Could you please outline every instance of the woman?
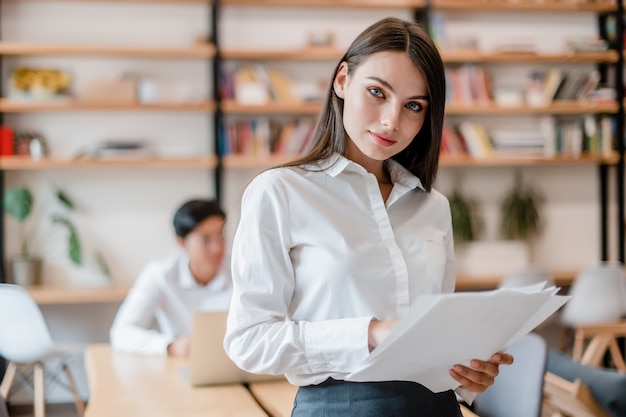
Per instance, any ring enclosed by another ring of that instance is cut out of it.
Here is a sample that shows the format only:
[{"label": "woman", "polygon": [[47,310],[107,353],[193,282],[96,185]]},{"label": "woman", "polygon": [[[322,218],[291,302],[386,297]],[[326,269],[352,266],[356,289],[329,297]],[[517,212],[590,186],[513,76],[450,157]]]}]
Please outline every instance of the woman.
[{"label": "woman", "polygon": [[[444,112],[445,82],[443,63],[432,41],[418,25],[389,17],[370,26],[355,39],[334,72],[325,105],[313,137],[311,150],[299,161],[260,174],[247,186],[242,203],[242,213],[233,248],[234,295],[229,314],[225,347],[232,360],[248,372],[285,374],[291,383],[300,385],[292,416],[432,416],[461,416],[454,392],[433,393],[417,383],[403,381],[359,383],[343,381],[388,334],[418,295],[454,291],[455,280],[450,210],[446,198],[431,188],[436,176]],[[449,374],[459,382],[461,395],[482,392],[493,383],[500,364],[512,363],[512,356],[499,352],[489,361],[472,361],[472,368],[455,365]]]}]

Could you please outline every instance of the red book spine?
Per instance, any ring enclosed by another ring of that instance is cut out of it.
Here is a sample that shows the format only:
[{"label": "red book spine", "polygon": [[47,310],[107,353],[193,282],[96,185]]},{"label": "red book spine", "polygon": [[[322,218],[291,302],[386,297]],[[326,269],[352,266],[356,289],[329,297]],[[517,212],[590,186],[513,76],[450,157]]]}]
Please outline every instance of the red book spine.
[{"label": "red book spine", "polygon": [[5,125],[0,125],[0,156],[14,155],[14,139],[13,130],[11,126]]}]

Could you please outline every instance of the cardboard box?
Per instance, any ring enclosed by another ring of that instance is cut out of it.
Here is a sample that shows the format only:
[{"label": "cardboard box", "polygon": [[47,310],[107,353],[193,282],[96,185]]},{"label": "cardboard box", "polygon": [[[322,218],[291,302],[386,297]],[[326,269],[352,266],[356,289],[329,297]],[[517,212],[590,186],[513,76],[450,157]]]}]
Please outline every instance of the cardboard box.
[{"label": "cardboard box", "polygon": [[94,80],[86,83],[82,92],[81,98],[85,100],[109,101],[122,102],[137,102],[137,84],[135,80]]}]

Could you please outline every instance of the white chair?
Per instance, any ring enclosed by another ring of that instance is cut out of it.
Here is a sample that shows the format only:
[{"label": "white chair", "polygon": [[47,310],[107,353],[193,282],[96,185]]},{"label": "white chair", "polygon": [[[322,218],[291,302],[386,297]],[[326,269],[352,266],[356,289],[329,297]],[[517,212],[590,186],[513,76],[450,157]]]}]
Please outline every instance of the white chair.
[{"label": "white chair", "polygon": [[554,285],[555,281],[553,275],[547,268],[537,265],[533,265],[526,268],[507,274],[503,279],[499,285],[499,288],[511,288],[520,287],[546,282],[547,287]]},{"label": "white chair", "polygon": [[585,269],[576,277],[570,289],[569,295],[572,297],[564,307],[561,316],[561,321],[564,325],[572,327],[583,324],[605,323],[619,321],[626,313],[626,280],[623,264],[615,262],[603,262]]},{"label": "white chair", "polygon": [[[18,364],[33,364],[34,417],[45,417],[45,388],[44,361],[55,358],[62,358],[64,353],[58,349],[52,339],[40,309],[23,287],[11,284],[0,284],[0,356],[4,357],[8,362],[5,375],[0,386],[0,396],[8,398],[10,390],[18,370]],[[75,401],[76,409],[81,417],[84,413],[84,403],[78,392],[74,379],[67,366],[64,362],[61,366],[66,376]]]},{"label": "white chair", "polygon": [[610,355],[616,368],[622,372],[626,372],[626,365],[616,339],[626,336],[626,321],[622,319],[626,314],[626,279],[623,265],[616,262],[604,262],[583,270],[576,278],[570,290],[571,299],[565,306],[561,315],[561,323],[574,331],[573,359],[590,366],[601,366],[607,350]]},{"label": "white chair", "polygon": [[540,417],[542,408],[544,377],[547,365],[547,343],[542,337],[534,333],[530,333],[511,346],[507,351],[514,356],[514,363],[509,366],[502,366],[494,384],[476,398],[473,405],[473,410],[479,417]]}]

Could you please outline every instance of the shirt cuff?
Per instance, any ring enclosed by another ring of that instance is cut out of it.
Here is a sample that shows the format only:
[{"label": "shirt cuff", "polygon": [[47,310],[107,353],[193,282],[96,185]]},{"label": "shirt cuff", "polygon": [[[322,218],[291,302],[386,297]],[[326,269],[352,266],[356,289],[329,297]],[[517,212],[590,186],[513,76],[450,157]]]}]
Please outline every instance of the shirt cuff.
[{"label": "shirt cuff", "polygon": [[369,325],[373,317],[354,318],[331,320],[316,322],[305,322],[304,330],[305,352],[312,372],[322,372],[330,370],[341,373],[350,373],[369,355],[368,340]]},{"label": "shirt cuff", "polygon": [[455,388],[455,392],[458,398],[462,399],[464,401],[469,405],[471,405],[475,399],[477,395],[476,393],[467,390],[461,387]]}]

